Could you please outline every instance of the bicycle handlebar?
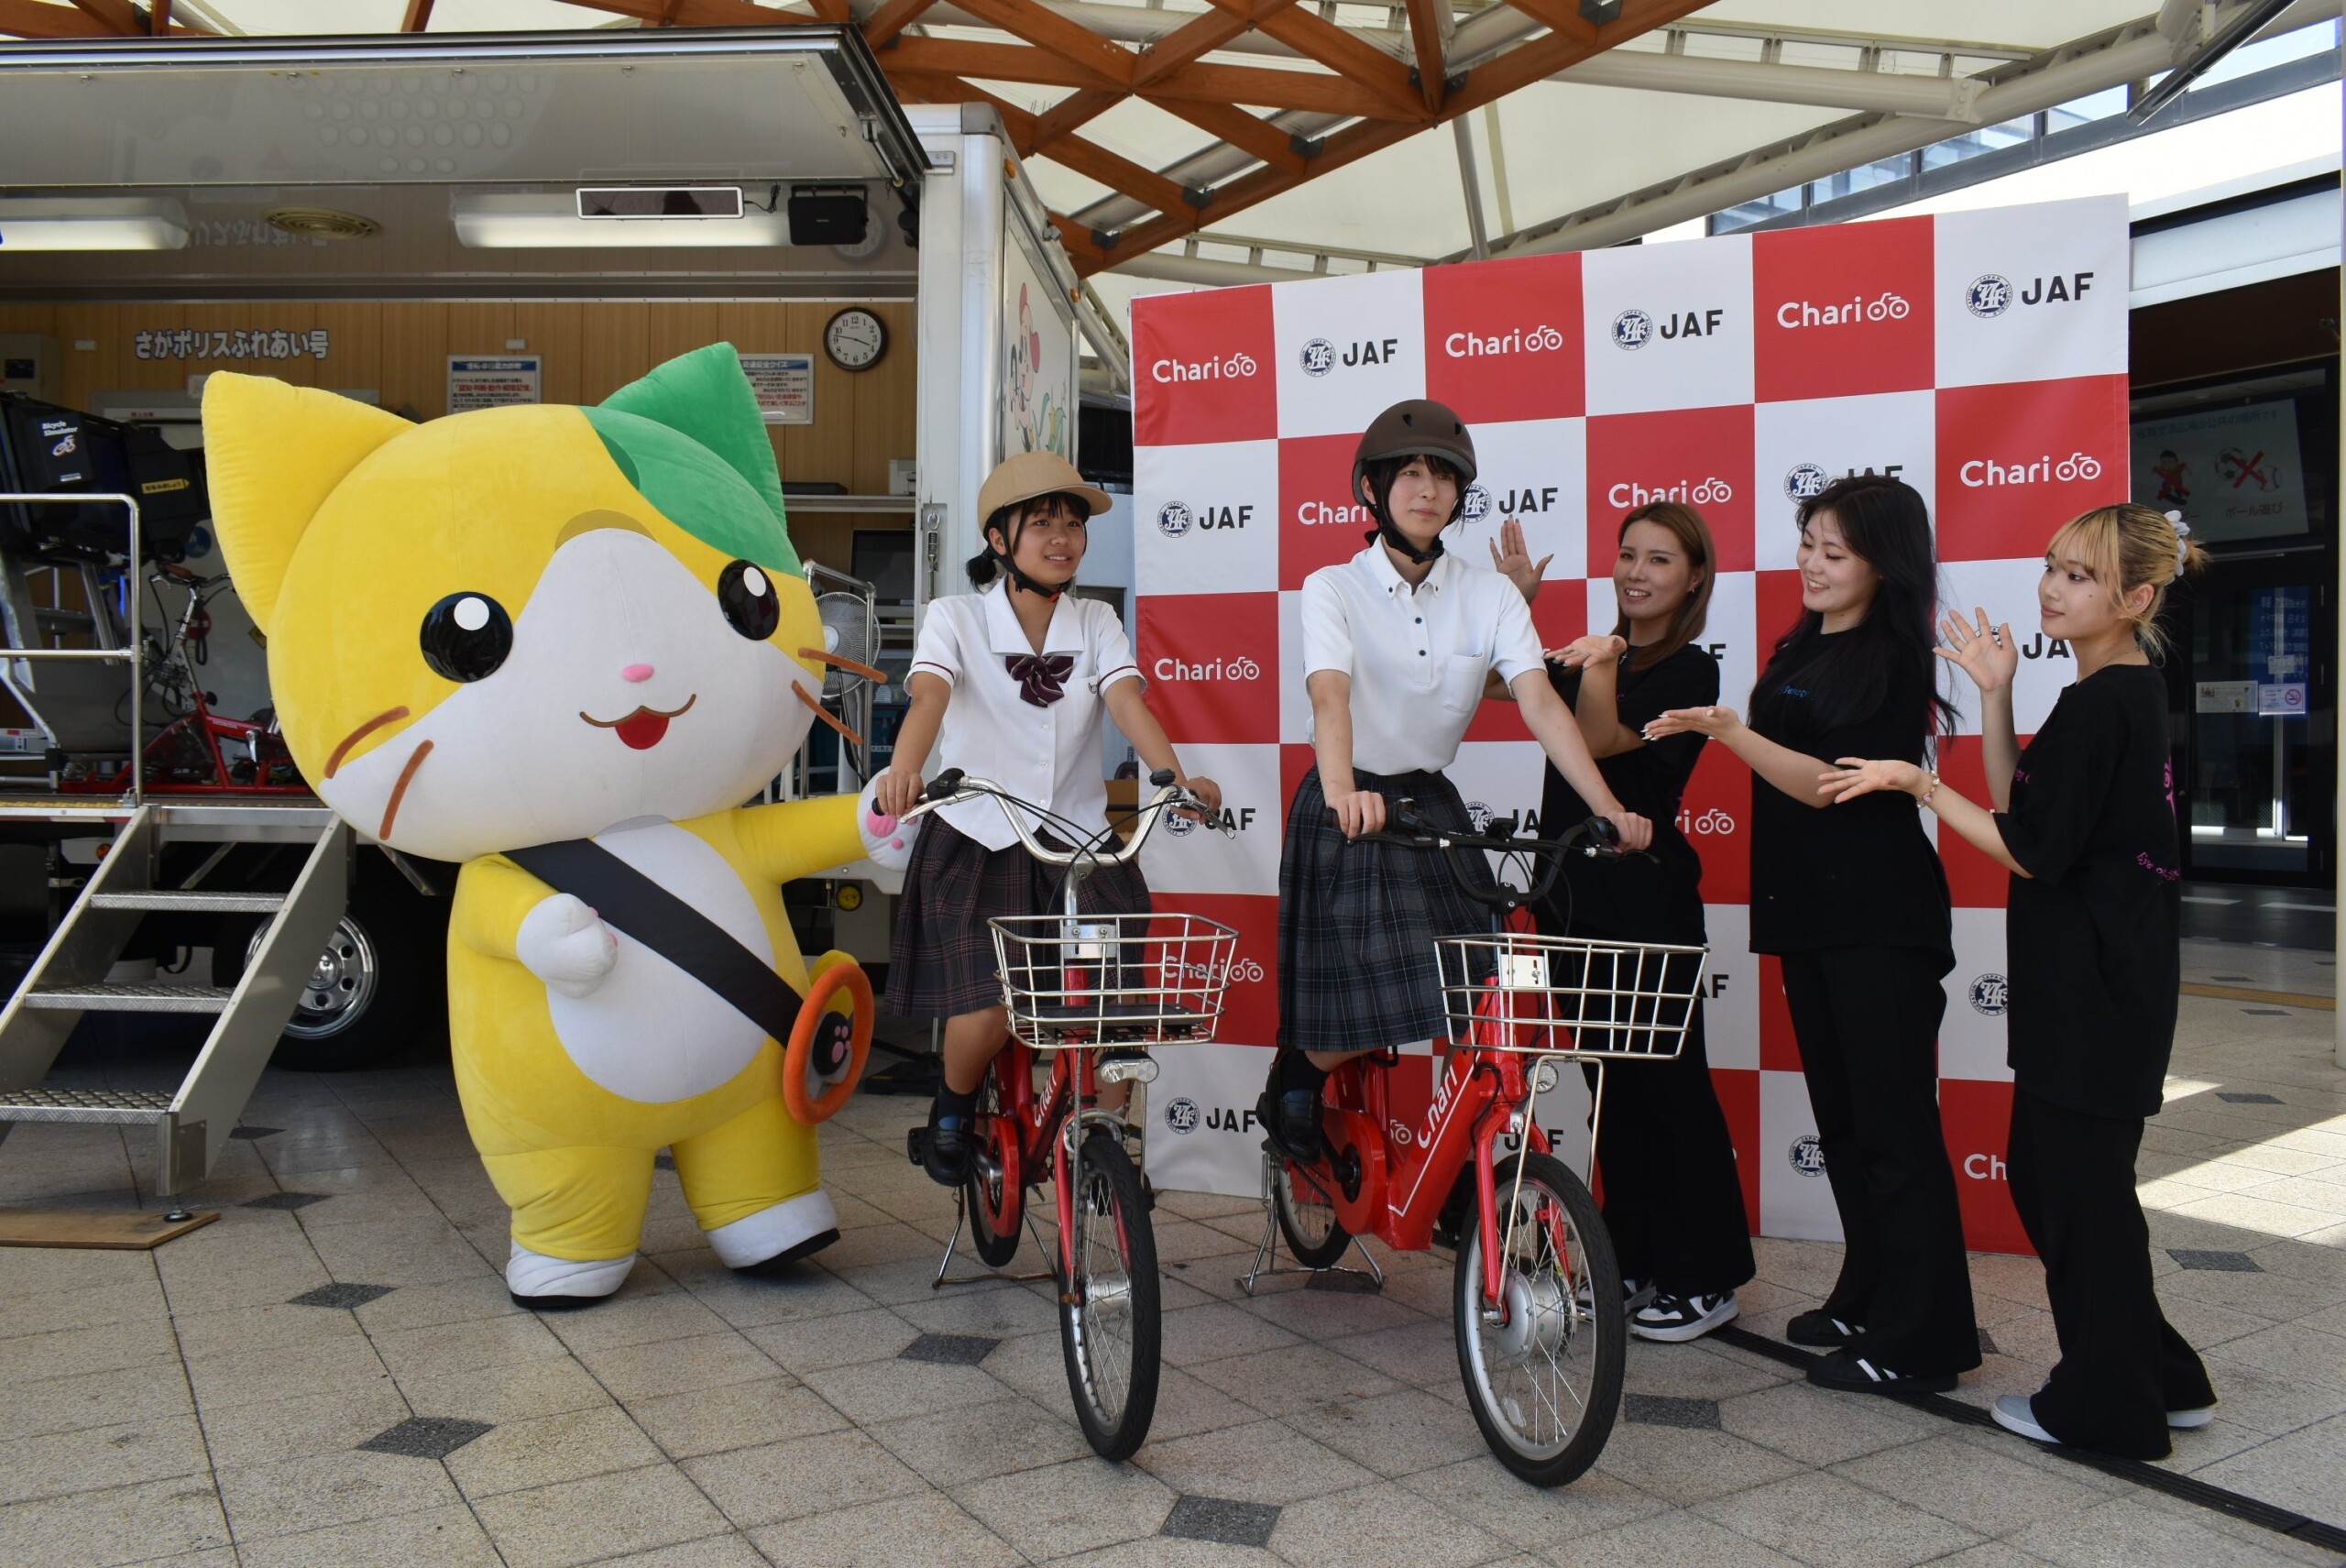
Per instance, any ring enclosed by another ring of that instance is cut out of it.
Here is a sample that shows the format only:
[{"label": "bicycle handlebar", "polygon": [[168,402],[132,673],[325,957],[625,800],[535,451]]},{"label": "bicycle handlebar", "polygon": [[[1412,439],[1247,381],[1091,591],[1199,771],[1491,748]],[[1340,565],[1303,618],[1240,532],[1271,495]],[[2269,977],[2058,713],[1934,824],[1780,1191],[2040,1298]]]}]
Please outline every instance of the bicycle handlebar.
[{"label": "bicycle handlebar", "polygon": [[[1204,815],[1210,809],[1195,793],[1175,783],[1170,770],[1156,770],[1149,778],[1157,792],[1137,810],[1141,824],[1121,850],[1112,851],[1092,848],[1113,831],[1107,828],[1084,844],[1067,850],[1051,850],[1041,843],[1027,824],[1027,813],[1048,816],[1047,810],[1017,797],[994,782],[948,768],[926,786],[925,798],[904,814],[899,820],[911,821],[946,806],[979,798],[993,798],[1026,850],[1039,861],[1056,866],[1125,864],[1135,858],[1167,809],[1193,808]],[[1207,816],[1208,824],[1227,837],[1233,830]]]},{"label": "bicycle handlebar", "polygon": [[[1354,841],[1376,841],[1410,849],[1441,850],[1461,891],[1473,900],[1492,906],[1510,909],[1546,899],[1567,856],[1575,852],[1593,859],[1621,859],[1628,853],[1619,848],[1619,830],[1609,819],[1595,816],[1551,839],[1516,836],[1516,817],[1494,819],[1494,834],[1451,834],[1426,819],[1409,797],[1396,798],[1392,814],[1401,831],[1364,832]],[[1530,888],[1519,891],[1503,883],[1485,890],[1464,874],[1456,856],[1460,851],[1494,851],[1506,854],[1529,854],[1545,862]]]}]

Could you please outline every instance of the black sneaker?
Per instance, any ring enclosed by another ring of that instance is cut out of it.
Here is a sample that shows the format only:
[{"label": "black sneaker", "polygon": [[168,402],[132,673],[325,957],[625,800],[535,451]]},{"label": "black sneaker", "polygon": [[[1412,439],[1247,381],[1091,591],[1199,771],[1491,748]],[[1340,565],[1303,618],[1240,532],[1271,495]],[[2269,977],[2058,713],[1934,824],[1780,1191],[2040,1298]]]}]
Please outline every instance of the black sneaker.
[{"label": "black sneaker", "polygon": [[1812,1385],[1843,1391],[1901,1395],[1952,1392],[1959,1381],[1954,1374],[1931,1376],[1902,1374],[1857,1353],[1854,1349],[1842,1349],[1820,1358],[1808,1368],[1807,1379]]},{"label": "black sneaker", "polygon": [[1663,1343],[1679,1343],[1696,1339],[1734,1320],[1740,1312],[1734,1291],[1718,1294],[1686,1296],[1659,1293],[1630,1319],[1630,1332],[1639,1338]]},{"label": "black sneaker", "polygon": [[1792,1344],[1826,1349],[1838,1349],[1853,1344],[1864,1332],[1863,1325],[1847,1322],[1820,1309],[1803,1311],[1792,1317],[1786,1325],[1785,1337]]}]

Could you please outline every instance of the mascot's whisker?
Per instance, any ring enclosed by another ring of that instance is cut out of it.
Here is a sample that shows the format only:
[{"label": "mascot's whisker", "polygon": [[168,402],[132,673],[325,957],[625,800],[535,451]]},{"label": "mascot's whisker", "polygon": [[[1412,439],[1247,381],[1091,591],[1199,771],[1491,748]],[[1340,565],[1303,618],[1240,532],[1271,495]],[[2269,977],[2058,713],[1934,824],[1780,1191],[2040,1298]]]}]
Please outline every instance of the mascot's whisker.
[{"label": "mascot's whisker", "polygon": [[877,684],[885,685],[888,679],[886,673],[872,666],[825,650],[803,646],[798,652],[798,657],[812,659],[826,664],[855,674]]},{"label": "mascot's whisker", "polygon": [[405,793],[422,762],[433,749],[434,742],[428,738],[419,745],[404,765],[395,784],[376,837],[379,840],[388,840],[392,833],[396,817]]},{"label": "mascot's whisker", "polygon": [[819,699],[809,694],[806,687],[794,684],[791,689],[796,699],[817,718],[848,740],[850,744],[859,747],[864,746],[863,738],[850,727],[821,706]]},{"label": "mascot's whisker", "polygon": [[409,717],[410,709],[402,705],[386,710],[367,720],[349,732],[334,749],[323,771],[323,777],[330,780],[334,776],[341,763],[356,743],[384,726]]}]

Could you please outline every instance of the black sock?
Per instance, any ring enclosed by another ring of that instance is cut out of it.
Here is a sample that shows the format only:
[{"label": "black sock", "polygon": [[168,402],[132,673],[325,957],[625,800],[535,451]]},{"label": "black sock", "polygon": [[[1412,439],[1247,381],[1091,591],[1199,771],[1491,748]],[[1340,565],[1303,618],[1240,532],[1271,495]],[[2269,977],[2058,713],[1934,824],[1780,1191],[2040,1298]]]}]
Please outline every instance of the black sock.
[{"label": "black sock", "polygon": [[1329,1075],[1327,1071],[1312,1063],[1308,1054],[1299,1050],[1286,1049],[1279,1052],[1275,1072],[1278,1091],[1282,1093],[1303,1091],[1318,1096]]},{"label": "black sock", "polygon": [[935,1097],[934,1119],[939,1126],[958,1126],[970,1120],[974,1109],[975,1092],[959,1092],[941,1083]]}]

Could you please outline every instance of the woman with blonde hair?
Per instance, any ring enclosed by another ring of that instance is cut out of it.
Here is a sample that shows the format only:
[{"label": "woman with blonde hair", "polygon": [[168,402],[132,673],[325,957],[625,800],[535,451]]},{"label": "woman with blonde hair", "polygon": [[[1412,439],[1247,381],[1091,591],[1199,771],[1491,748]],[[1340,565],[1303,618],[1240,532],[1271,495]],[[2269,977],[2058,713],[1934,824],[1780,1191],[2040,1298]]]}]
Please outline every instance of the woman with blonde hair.
[{"label": "woman with blonde hair", "polygon": [[2027,1437],[2143,1460],[2166,1456],[2169,1429],[2206,1426],[2216,1397],[2197,1354],[2164,1318],[2156,1298],[2133,1168],[2145,1118],[2158,1111],[2177,1016],[2179,859],[2157,620],[2168,587],[2204,563],[2179,517],[2132,503],[2088,510],[2053,536],[2039,588],[2042,631],[2073,648],[2078,673],[2024,751],[2016,742],[2012,690],[2019,652],[2010,626],[1948,616],[1941,655],[1963,668],[1981,691],[1983,743],[1993,810],[1968,800],[1913,762],[1844,758],[1820,786],[1840,803],[1877,791],[1904,791],[2010,872],[2008,1049],[2015,1081],[2007,1163],[2013,1202],[2043,1263],[2062,1357],[2037,1395],[2001,1397],[1992,1413],[1999,1423]]}]

